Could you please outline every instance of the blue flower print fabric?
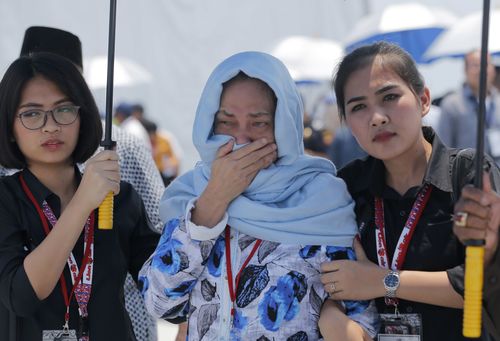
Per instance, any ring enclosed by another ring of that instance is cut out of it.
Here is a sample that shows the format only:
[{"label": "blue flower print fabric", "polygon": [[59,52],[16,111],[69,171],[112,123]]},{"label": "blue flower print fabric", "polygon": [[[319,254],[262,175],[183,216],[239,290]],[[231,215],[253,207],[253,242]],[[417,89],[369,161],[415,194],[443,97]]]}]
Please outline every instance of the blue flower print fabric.
[{"label": "blue flower print fabric", "polygon": [[[249,255],[256,239],[232,230],[230,239],[232,274],[233,279],[241,269],[234,305],[230,298],[226,262],[224,233],[213,240],[197,241],[191,239],[183,219],[173,219],[167,223],[157,249],[141,270],[139,280],[148,310],[155,317],[173,321],[187,318],[189,322],[188,335],[191,340],[320,340],[321,336],[317,325],[322,304],[327,297],[319,278],[321,262],[337,259],[356,259],[353,249],[344,247],[281,244],[264,240],[245,268],[241,267]],[[347,315],[362,325],[372,337],[376,335],[377,315],[373,303],[368,301],[343,301]]]}]

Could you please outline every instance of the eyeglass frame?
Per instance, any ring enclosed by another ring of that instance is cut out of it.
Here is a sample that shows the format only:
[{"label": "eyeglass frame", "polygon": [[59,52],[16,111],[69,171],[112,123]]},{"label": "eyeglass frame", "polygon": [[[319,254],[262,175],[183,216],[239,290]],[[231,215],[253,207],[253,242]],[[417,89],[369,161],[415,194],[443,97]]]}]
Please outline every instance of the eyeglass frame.
[{"label": "eyeglass frame", "polygon": [[[79,111],[81,107],[82,106],[70,105],[61,105],[49,110],[35,109],[24,111],[16,115],[19,119],[24,127],[29,130],[37,130],[43,128],[47,124],[48,118],[48,114],[50,113],[55,123],[61,126],[65,126],[73,124],[77,119],[79,116]],[[40,127],[34,128],[30,128],[26,126],[22,118],[22,115],[32,111],[38,111],[44,114],[44,118],[43,123]],[[57,121],[54,115],[54,111],[58,109],[65,107],[69,107],[74,108],[76,109],[76,113],[75,118],[72,122],[68,123],[61,123]]]}]

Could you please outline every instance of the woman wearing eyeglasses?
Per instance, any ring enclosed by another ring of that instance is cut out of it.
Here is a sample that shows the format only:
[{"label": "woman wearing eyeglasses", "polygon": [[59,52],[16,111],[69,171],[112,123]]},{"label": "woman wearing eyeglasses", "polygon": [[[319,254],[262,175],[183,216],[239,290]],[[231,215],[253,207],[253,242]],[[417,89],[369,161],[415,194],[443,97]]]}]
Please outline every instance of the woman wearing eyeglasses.
[{"label": "woman wearing eyeglasses", "polygon": [[[29,57],[22,57],[11,64],[0,83],[0,164],[7,168],[22,169],[17,174],[0,179],[0,340],[57,340],[63,333],[68,340],[135,340],[129,318],[124,307],[123,284],[128,271],[136,278],[142,264],[155,248],[158,237],[151,229],[142,201],[129,184],[121,183],[117,156],[114,151],[104,151],[91,158],[101,141],[102,128],[98,110],[84,79],[72,63],[55,55],[42,53]],[[97,208],[108,192],[115,192],[114,230],[98,230],[97,225]],[[83,176],[76,165],[87,160]]]}]

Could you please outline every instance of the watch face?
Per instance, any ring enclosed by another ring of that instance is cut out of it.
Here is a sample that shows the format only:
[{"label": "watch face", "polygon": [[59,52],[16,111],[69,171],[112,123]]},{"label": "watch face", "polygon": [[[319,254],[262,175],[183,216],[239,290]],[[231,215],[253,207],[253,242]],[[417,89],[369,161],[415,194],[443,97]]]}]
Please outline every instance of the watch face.
[{"label": "watch face", "polygon": [[384,279],[384,283],[386,287],[391,288],[395,288],[397,287],[399,283],[399,279],[397,275],[392,273],[389,273]]}]

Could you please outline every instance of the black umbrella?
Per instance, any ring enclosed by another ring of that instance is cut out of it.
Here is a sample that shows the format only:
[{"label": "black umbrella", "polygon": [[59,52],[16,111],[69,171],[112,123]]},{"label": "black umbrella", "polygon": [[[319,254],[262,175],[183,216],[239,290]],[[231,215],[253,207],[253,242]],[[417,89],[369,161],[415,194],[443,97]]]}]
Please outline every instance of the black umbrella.
[{"label": "black umbrella", "polygon": [[[100,144],[107,150],[111,150],[115,145],[115,143],[112,139],[112,120],[113,98],[114,61],[115,51],[115,39],[116,17],[116,0],[110,0],[110,14],[109,25],[108,48],[107,86],[106,87],[106,101],[105,124],[105,130],[104,139]],[[98,229],[112,229],[113,225],[113,200],[114,194],[110,191],[99,208]]]},{"label": "black umbrella", "polygon": [[[465,282],[463,328],[463,336],[471,338],[477,338],[481,336],[481,323],[482,301],[484,254],[484,249],[485,239],[478,240],[466,240]],[[481,50],[479,90],[479,99],[476,152],[475,165],[475,179],[474,184],[476,188],[482,189],[482,185],[484,158],[485,115],[486,79],[486,73],[488,53],[489,16],[490,8],[490,0],[483,0],[483,12]]]}]

